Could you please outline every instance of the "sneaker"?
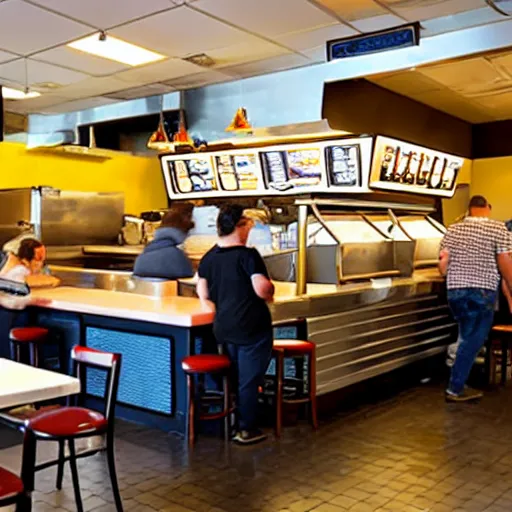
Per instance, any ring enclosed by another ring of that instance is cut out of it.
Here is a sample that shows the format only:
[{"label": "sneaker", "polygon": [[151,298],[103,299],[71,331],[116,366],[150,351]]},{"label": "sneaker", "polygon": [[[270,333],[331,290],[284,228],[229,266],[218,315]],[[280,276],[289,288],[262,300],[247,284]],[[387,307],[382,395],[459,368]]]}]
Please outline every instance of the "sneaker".
[{"label": "sneaker", "polygon": [[483,392],[466,387],[462,393],[458,394],[453,393],[449,390],[446,390],[445,395],[446,401],[451,402],[463,402],[474,401],[479,399],[483,397]]},{"label": "sneaker", "polygon": [[259,429],[248,431],[244,430],[237,432],[233,438],[234,442],[241,445],[249,445],[258,443],[263,441],[267,439],[267,435],[260,431]]}]

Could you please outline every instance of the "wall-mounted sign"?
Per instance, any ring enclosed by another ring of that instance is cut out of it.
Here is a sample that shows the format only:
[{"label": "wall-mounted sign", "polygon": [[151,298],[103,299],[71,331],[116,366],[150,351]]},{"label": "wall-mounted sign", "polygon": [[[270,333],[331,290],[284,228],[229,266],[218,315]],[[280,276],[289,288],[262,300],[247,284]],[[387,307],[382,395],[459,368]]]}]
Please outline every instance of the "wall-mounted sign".
[{"label": "wall-mounted sign", "polygon": [[458,174],[463,164],[463,159],[461,158],[389,138],[379,136],[376,140],[370,178],[370,188],[405,192],[436,196],[452,197],[454,193]]},{"label": "wall-mounted sign", "polygon": [[351,193],[369,192],[368,183],[371,161],[373,137],[365,137],[330,140],[311,143],[283,144],[255,149],[241,149],[198,154],[162,155],[161,160],[166,188],[170,199],[192,199],[221,198],[249,196],[273,196],[336,192]]},{"label": "wall-mounted sign", "polygon": [[329,61],[372,54],[419,45],[420,37],[420,23],[415,23],[408,25],[402,26],[372,33],[329,41],[327,43],[327,56]]}]

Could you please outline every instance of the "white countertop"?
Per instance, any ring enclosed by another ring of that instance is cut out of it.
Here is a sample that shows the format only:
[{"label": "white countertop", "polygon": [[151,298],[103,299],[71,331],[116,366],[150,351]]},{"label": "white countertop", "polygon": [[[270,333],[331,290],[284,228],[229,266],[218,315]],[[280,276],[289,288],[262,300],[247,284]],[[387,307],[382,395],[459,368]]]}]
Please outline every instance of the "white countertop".
[{"label": "white countertop", "polygon": [[79,379],[58,373],[26,365],[9,360],[0,358],[0,410],[7,409],[36,402],[72,395],[80,392],[80,383]]},{"label": "white countertop", "polygon": [[47,299],[52,302],[41,307],[66,311],[142,321],[185,327],[207,325],[213,322],[214,314],[196,298],[170,296],[161,298],[155,298],[142,295],[104,290],[67,287],[60,287],[52,289],[33,290],[32,297]]}]

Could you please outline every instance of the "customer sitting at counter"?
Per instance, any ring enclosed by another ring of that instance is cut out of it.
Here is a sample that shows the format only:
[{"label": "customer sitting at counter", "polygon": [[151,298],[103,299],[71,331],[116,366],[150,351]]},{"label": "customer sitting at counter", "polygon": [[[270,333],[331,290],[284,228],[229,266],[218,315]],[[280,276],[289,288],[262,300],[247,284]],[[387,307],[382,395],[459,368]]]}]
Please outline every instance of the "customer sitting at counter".
[{"label": "customer sitting at counter", "polygon": [[234,441],[240,444],[252,444],[264,440],[266,436],[257,429],[258,389],[262,382],[270,360],[273,342],[272,320],[267,302],[273,300],[274,288],[262,258],[257,249],[245,247],[254,222],[245,216],[243,207],[238,205],[226,205],[221,208],[217,219],[218,243],[204,256],[199,265],[197,291],[199,298],[206,302],[211,301],[215,307],[214,334],[218,343],[223,344],[232,363],[238,386],[237,414],[238,426]]},{"label": "customer sitting at counter", "polygon": [[148,244],[141,255],[136,258],[133,274],[138,277],[145,278],[156,278],[170,280],[192,277],[194,273],[191,262],[179,246],[183,244],[194,224],[192,217],[194,208],[192,204],[182,203],[173,206],[163,217],[161,226],[157,230],[153,241]]},{"label": "customer sitting at counter", "polygon": [[0,272],[0,277],[13,281],[24,282],[31,287],[48,287],[57,286],[60,282],[59,278],[43,273],[46,257],[46,248],[41,242],[34,238],[27,238],[22,240],[19,246],[17,254],[9,253],[6,261]]}]

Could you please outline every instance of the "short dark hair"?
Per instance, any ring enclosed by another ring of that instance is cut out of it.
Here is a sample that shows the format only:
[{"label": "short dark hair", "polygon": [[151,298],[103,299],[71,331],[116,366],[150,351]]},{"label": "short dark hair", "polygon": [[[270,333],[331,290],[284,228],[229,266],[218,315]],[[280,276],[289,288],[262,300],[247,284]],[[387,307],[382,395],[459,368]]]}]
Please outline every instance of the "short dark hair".
[{"label": "short dark hair", "polygon": [[476,195],[472,197],[471,198],[469,204],[469,208],[483,208],[490,207],[490,205],[485,197],[481,195]]},{"label": "short dark hair", "polygon": [[194,221],[192,220],[194,205],[190,203],[177,203],[170,208],[164,215],[162,219],[161,227],[172,227],[180,230],[187,234],[195,225]]},{"label": "short dark hair", "polygon": [[21,241],[18,251],[18,258],[21,260],[26,260],[30,262],[34,259],[36,249],[44,246],[38,239],[29,238]]},{"label": "short dark hair", "polygon": [[217,219],[217,232],[220,237],[231,235],[235,230],[237,226],[242,219],[244,215],[244,209],[241,205],[235,204],[228,204],[222,206],[219,211]]}]

